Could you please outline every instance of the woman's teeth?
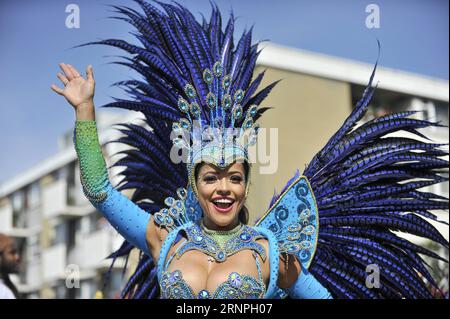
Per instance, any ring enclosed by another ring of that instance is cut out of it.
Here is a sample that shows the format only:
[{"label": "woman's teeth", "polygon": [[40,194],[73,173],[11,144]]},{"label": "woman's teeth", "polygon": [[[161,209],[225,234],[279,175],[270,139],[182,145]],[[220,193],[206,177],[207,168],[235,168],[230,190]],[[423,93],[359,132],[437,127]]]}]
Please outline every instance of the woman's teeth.
[{"label": "woman's teeth", "polygon": [[218,207],[223,209],[226,208],[230,207],[233,203],[233,201],[229,199],[220,199],[213,201],[214,205]]}]

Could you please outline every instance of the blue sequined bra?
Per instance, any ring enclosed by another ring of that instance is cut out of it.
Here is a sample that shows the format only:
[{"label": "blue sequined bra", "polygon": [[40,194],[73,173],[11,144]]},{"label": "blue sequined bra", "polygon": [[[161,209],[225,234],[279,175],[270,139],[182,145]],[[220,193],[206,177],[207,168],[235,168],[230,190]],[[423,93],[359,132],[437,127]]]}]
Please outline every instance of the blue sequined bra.
[{"label": "blue sequined bra", "polygon": [[[260,237],[251,231],[251,228],[244,226],[244,229],[237,236],[226,243],[227,250],[222,252],[219,247],[214,247],[217,243],[212,241],[208,236],[201,231],[197,224],[187,230],[188,240],[179,246],[174,254],[172,254],[165,264],[160,280],[161,298],[169,299],[249,299],[264,298],[266,290],[262,275],[260,262],[257,253],[261,254],[264,260],[266,256],[263,247],[254,241]],[[192,288],[183,278],[181,271],[177,270],[170,272],[167,269],[174,257],[179,255],[191,249],[200,250],[213,257],[217,262],[222,262],[230,255],[245,249],[252,249],[255,260],[258,273],[258,280],[249,275],[243,275],[236,272],[230,273],[226,281],[220,284],[213,293],[205,289],[195,293]]]},{"label": "blue sequined bra", "polygon": [[167,271],[163,273],[160,283],[161,293],[161,298],[168,299],[260,299],[264,297],[265,291],[265,287],[260,269],[259,260],[256,259],[258,270],[258,280],[248,275],[241,275],[233,271],[228,277],[227,280],[219,285],[212,295],[208,290],[204,289],[197,294],[195,294],[193,290],[185,280],[183,279],[181,271],[177,270],[170,272]]}]

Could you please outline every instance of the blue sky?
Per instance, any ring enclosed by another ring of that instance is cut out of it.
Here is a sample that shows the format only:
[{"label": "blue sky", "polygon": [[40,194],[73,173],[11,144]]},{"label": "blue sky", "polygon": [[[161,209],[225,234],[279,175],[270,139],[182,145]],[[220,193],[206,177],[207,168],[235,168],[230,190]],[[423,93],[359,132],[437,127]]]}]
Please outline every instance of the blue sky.
[{"label": "blue sky", "polygon": [[[72,108],[49,88],[52,83],[60,84],[56,77],[59,62],[71,63],[84,75],[85,65],[93,64],[96,82],[95,103],[97,107],[111,101],[111,96],[122,97],[120,90],[109,87],[113,82],[129,78],[132,74],[125,68],[109,64],[121,51],[101,46],[69,49],[75,45],[99,39],[112,38],[132,39],[128,33],[133,28],[124,22],[106,18],[113,14],[106,4],[126,4],[137,9],[135,2],[115,0],[96,0],[48,1],[19,0],[0,3],[0,73],[0,143],[1,147],[0,168],[0,183],[55,153],[58,149],[57,138],[73,127],[74,115]],[[351,0],[216,0],[226,19],[231,7],[238,18],[236,31],[239,36],[245,27],[254,26],[254,40],[268,39],[272,42],[284,45],[370,63],[375,61],[377,53],[376,38],[382,43],[381,65],[424,75],[449,80],[449,34],[448,1],[438,0],[391,0],[373,1]],[[380,9],[380,29],[368,29],[365,25],[367,14],[364,8],[371,3],[377,4]],[[64,9],[71,3],[77,4],[80,9],[80,29],[68,29],[65,25],[67,14]],[[181,2],[199,17],[199,11],[209,17],[210,7],[208,0],[190,0]]]}]

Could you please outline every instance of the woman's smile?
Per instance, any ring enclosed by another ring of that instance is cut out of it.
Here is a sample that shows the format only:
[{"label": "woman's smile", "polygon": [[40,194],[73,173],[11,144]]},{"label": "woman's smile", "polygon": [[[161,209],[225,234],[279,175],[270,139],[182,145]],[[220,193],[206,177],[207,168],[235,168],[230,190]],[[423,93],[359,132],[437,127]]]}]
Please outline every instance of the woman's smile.
[{"label": "woman's smile", "polygon": [[213,206],[214,209],[218,212],[224,214],[226,214],[232,211],[235,206],[235,200],[232,199],[227,197],[215,197],[211,202]]}]

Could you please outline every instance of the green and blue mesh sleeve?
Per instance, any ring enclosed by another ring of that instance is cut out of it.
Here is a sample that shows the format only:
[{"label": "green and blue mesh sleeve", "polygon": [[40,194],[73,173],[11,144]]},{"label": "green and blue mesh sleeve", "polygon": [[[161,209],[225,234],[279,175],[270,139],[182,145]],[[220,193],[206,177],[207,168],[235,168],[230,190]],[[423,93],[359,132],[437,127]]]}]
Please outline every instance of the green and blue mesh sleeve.
[{"label": "green and blue mesh sleeve", "polygon": [[129,242],[146,253],[150,255],[146,237],[146,231],[151,215],[143,210],[129,199],[114,188],[109,181],[106,165],[99,142],[98,137],[97,129],[95,121],[76,121],[74,132],[74,143],[80,166],[80,177],[84,193],[97,210],[99,210],[117,231]]}]

